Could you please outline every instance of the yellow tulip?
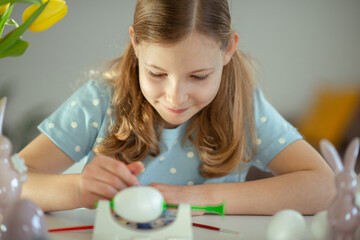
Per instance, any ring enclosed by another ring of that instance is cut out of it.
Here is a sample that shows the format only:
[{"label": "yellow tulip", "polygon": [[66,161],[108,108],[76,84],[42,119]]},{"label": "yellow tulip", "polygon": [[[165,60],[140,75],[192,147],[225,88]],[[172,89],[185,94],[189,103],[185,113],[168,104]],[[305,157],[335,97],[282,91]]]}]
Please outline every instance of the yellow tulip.
[{"label": "yellow tulip", "polygon": [[[59,0],[43,0],[42,3],[49,1],[48,5],[47,5],[43,11],[29,27],[28,29],[33,32],[35,32],[42,31],[47,29],[63,18],[66,15],[67,11],[67,6],[65,1]],[[28,19],[35,10],[39,8],[39,5],[34,4],[25,9],[25,10],[22,18],[24,23],[27,19]]]},{"label": "yellow tulip", "polygon": [[10,5],[10,3],[8,3],[6,4],[0,5],[0,16],[4,14],[7,10]]}]

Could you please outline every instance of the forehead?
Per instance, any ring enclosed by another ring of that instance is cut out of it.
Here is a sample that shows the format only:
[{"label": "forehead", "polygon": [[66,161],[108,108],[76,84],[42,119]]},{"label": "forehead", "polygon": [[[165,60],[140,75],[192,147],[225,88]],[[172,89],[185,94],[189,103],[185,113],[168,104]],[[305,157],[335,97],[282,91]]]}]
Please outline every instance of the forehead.
[{"label": "forehead", "polygon": [[214,65],[220,60],[223,53],[218,43],[211,38],[196,32],[193,32],[178,42],[171,44],[163,44],[142,42],[139,46],[139,60],[144,62],[149,65],[166,66],[169,68],[173,65],[189,68],[203,67],[205,65]]}]

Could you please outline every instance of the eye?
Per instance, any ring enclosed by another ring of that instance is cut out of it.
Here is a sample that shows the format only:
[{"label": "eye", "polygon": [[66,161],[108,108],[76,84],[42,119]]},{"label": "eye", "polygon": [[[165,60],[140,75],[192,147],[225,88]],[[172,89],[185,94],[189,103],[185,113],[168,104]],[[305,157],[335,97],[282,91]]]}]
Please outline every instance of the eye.
[{"label": "eye", "polygon": [[203,76],[192,75],[191,77],[195,79],[196,80],[203,80],[207,79],[209,75],[201,75]]},{"label": "eye", "polygon": [[150,71],[148,71],[148,73],[151,77],[158,78],[162,78],[166,77],[166,74],[160,74],[154,73]]}]

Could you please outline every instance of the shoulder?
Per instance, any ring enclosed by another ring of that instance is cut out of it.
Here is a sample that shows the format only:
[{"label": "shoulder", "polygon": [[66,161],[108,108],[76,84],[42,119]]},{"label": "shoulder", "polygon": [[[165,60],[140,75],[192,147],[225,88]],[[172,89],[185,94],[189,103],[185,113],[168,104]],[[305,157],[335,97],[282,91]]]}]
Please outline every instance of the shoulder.
[{"label": "shoulder", "polygon": [[256,131],[256,154],[255,158],[256,160],[256,164],[263,168],[281,151],[287,146],[294,141],[302,138],[301,134],[297,130],[294,126],[285,119],[271,104],[265,97],[261,90],[257,87],[254,92],[254,116]]},{"label": "shoulder", "polygon": [[38,126],[39,130],[46,134],[55,144],[74,160],[78,161],[85,156],[90,153],[97,138],[106,131],[109,124],[109,117],[111,114],[111,101],[112,91],[110,86],[106,81],[98,79],[94,79],[88,81],[79,88],[58,108]]},{"label": "shoulder", "polygon": [[269,106],[272,110],[273,108],[273,107],[268,101],[265,97],[262,91],[259,87],[256,87],[254,90],[254,106],[255,110],[260,111],[266,110]]},{"label": "shoulder", "polygon": [[88,81],[75,91],[72,96],[68,99],[68,101],[72,101],[72,104],[81,103],[81,105],[86,106],[104,106],[102,107],[108,106],[111,104],[111,100],[113,92],[112,88],[109,82],[105,80],[101,79],[93,79]]},{"label": "shoulder", "polygon": [[91,79],[81,86],[77,91],[78,92],[81,94],[88,94],[97,95],[104,98],[105,96],[105,98],[112,95],[113,91],[111,86],[109,82],[103,79]]},{"label": "shoulder", "polygon": [[265,125],[268,126],[272,124],[283,124],[285,119],[280,115],[280,114],[266,98],[260,88],[256,87],[254,91],[254,103],[253,101],[254,109],[254,116],[257,127],[264,126],[265,126],[264,123],[268,123]]}]

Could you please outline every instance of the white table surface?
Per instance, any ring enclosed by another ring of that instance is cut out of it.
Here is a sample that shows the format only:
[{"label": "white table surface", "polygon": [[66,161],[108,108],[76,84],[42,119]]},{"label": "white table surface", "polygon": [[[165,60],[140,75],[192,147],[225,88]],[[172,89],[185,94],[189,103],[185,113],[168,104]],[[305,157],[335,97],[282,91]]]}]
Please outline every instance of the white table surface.
[{"label": "white table surface", "polygon": [[[232,230],[240,232],[240,235],[236,235],[195,227],[193,229],[194,239],[217,240],[237,239],[256,240],[266,239],[266,229],[271,217],[272,216],[261,216],[227,215],[223,218],[217,215],[205,215],[201,216],[192,217],[193,223],[199,223]],[[46,218],[48,229],[71,227],[89,225],[93,225],[95,218],[95,210],[81,209],[77,209],[75,210],[54,212],[46,214]],[[81,230],[79,231],[55,232],[49,234],[49,238],[52,240],[86,240],[92,239],[92,230]],[[311,216],[305,216],[305,220],[307,225],[307,231],[303,239],[305,240],[312,239],[311,237],[310,230]]]}]

